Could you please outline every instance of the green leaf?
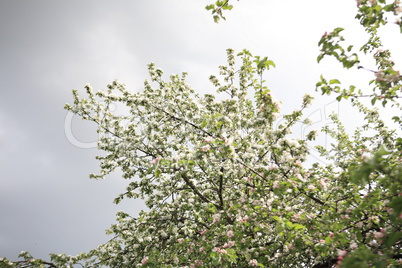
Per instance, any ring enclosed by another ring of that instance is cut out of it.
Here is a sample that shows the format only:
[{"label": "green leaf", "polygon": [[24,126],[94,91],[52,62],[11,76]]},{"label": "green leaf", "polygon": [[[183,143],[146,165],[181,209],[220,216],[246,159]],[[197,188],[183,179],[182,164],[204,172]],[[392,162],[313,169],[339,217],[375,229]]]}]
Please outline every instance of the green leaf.
[{"label": "green leaf", "polygon": [[390,203],[389,202],[388,206],[394,209],[397,214],[401,213],[402,211],[402,196],[396,196],[398,197],[394,197]]},{"label": "green leaf", "polygon": [[282,220],[277,216],[273,216],[272,218],[276,221],[278,222],[282,222]]},{"label": "green leaf", "polygon": [[233,6],[234,5],[229,5],[227,4],[221,8],[225,9],[223,10],[232,10]]},{"label": "green leaf", "polygon": [[360,165],[362,166],[356,168],[356,167],[351,166],[350,169],[352,170],[351,179],[352,182],[357,185],[366,185],[369,181],[369,177],[370,173],[374,170],[374,167],[371,165],[367,163],[364,163]]},{"label": "green leaf", "polygon": [[339,27],[335,29],[334,28],[333,34],[337,34],[336,35],[340,33],[340,32],[344,30],[344,28]]},{"label": "green leaf", "polygon": [[388,12],[392,12],[393,11],[395,7],[394,8],[394,4],[390,4],[385,6],[384,7],[383,9]]},{"label": "green leaf", "polygon": [[154,173],[155,178],[156,177],[159,177],[161,173],[161,170],[160,169],[156,169]]},{"label": "green leaf", "polygon": [[377,156],[383,157],[382,156],[391,154],[392,152],[390,151],[382,144],[379,149],[376,153],[376,157]]},{"label": "green leaf", "polygon": [[329,81],[329,84],[340,84],[340,81],[336,79],[333,79]]},{"label": "green leaf", "polygon": [[215,5],[213,4],[209,4],[211,5],[208,5],[204,8],[207,10],[211,10],[215,8]]},{"label": "green leaf", "polygon": [[358,229],[356,233],[355,231],[358,240],[361,241],[362,241],[363,237],[363,236],[362,232]]},{"label": "green leaf", "polygon": [[395,144],[400,151],[402,148],[402,138],[398,137],[400,138],[397,138]]},{"label": "green leaf", "polygon": [[303,229],[307,228],[303,225],[295,223],[296,224],[293,224],[294,229],[297,230]]},{"label": "green leaf", "polygon": [[391,247],[395,245],[397,241],[399,241],[402,237],[402,232],[394,232],[386,236],[384,243],[387,247]]},{"label": "green leaf", "polygon": [[275,63],[273,61],[269,60],[267,62],[266,60],[266,65],[269,66],[271,66],[276,67]]}]

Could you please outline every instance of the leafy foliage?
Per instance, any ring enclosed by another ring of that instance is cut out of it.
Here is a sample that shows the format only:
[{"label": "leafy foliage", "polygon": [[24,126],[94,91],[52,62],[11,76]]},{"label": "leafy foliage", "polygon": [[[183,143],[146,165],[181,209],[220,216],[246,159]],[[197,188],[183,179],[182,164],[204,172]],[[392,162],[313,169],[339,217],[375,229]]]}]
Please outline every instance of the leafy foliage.
[{"label": "leafy foliage", "polygon": [[[333,86],[333,84],[340,84],[339,80],[332,80],[328,83],[323,77],[317,84],[317,89],[321,90],[323,94],[329,94],[334,93],[339,94],[337,98],[339,101],[343,98],[358,97],[366,97],[370,98],[373,105],[379,100],[384,107],[389,101],[394,105],[400,106],[399,99],[402,98],[401,94],[402,86],[401,84],[402,78],[399,71],[394,69],[395,64],[391,59],[391,53],[388,49],[384,49],[378,31],[381,26],[388,23],[387,18],[385,13],[391,13],[397,17],[395,23],[402,28],[400,17],[402,13],[402,8],[399,1],[395,1],[391,4],[386,5],[385,0],[376,1],[358,0],[358,13],[356,17],[369,35],[370,36],[366,43],[358,50],[366,55],[372,54],[375,60],[378,70],[369,70],[360,65],[356,67],[375,73],[375,78],[369,82],[374,85],[372,94],[363,94],[361,90],[356,90],[356,87],[352,85],[347,89],[342,89],[339,85]],[[343,46],[344,38],[341,34],[344,28],[336,28],[330,33],[325,33],[319,41],[321,52],[316,60],[319,62],[326,56],[331,56],[338,60],[344,68],[350,69],[360,63],[358,52],[351,52],[355,49],[353,45]],[[394,121],[399,121],[396,117]]]},{"label": "leafy foliage", "polygon": [[231,10],[233,7],[234,6],[229,4],[229,0],[219,0],[212,4],[205,6],[206,10],[211,10],[213,17],[215,23],[219,23],[220,19],[222,19],[226,20],[226,19],[223,15],[223,11],[226,10]]}]

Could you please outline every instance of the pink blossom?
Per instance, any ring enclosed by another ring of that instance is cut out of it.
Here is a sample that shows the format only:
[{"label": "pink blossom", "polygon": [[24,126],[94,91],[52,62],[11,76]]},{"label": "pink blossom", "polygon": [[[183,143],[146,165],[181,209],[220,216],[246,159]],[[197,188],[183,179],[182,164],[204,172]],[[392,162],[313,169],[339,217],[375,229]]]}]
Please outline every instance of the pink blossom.
[{"label": "pink blossom", "polygon": [[325,190],[327,188],[327,184],[326,180],[322,179],[320,181],[319,179],[319,183]]},{"label": "pink blossom", "polygon": [[224,139],[225,143],[226,146],[230,146],[232,144],[233,140],[232,138],[228,138],[227,140],[226,138]]},{"label": "pink blossom", "polygon": [[201,266],[203,262],[202,260],[196,260],[195,263],[196,266]]},{"label": "pink blossom", "polygon": [[237,220],[243,223],[246,222],[248,222],[249,218],[248,216],[243,216],[245,217],[241,217]]},{"label": "pink blossom", "polygon": [[235,245],[235,241],[230,241],[226,243],[221,247],[225,248],[229,248],[234,246]]},{"label": "pink blossom", "polygon": [[380,238],[384,237],[384,233],[382,232],[375,232],[374,235],[374,237],[378,239],[379,238]]},{"label": "pink blossom", "polygon": [[294,175],[297,176],[295,177],[302,181],[304,182],[305,180],[302,175],[298,173],[299,174]]},{"label": "pink blossom", "polygon": [[313,219],[317,216],[314,214],[306,214],[306,216],[305,214],[306,218],[311,219]]},{"label": "pink blossom", "polygon": [[230,238],[234,236],[234,231],[233,230],[229,230],[227,233],[227,236]]},{"label": "pink blossom", "polygon": [[151,164],[154,165],[161,159],[158,158],[156,158],[152,160]]},{"label": "pink blossom", "polygon": [[314,190],[315,188],[315,186],[311,184],[309,184],[308,187],[309,190]]},{"label": "pink blossom", "polygon": [[292,220],[297,222],[297,221],[301,219],[301,216],[298,212],[298,214],[296,214],[292,216]]},{"label": "pink blossom", "polygon": [[204,141],[205,142],[212,142],[213,140],[214,139],[210,136],[209,136],[205,138]]},{"label": "pink blossom", "polygon": [[208,152],[210,149],[211,148],[210,145],[207,145],[200,147],[200,150],[203,152]]},{"label": "pink blossom", "polygon": [[180,243],[183,243],[184,241],[184,239],[183,238],[179,238],[177,241]]},{"label": "pink blossom", "polygon": [[141,262],[142,265],[145,265],[147,263],[148,259],[148,257],[144,257]]},{"label": "pink blossom", "polygon": [[357,223],[356,226],[357,227],[361,229],[363,226],[363,222],[361,221]]},{"label": "pink blossom", "polygon": [[231,247],[235,246],[235,243],[237,242],[233,241],[229,241],[228,243],[229,247]]},{"label": "pink blossom", "polygon": [[338,253],[338,257],[342,257],[342,259],[345,255],[346,257],[347,251],[345,250],[339,250]]},{"label": "pink blossom", "polygon": [[347,253],[347,251],[345,250],[338,250],[338,259],[337,257],[338,261],[336,267],[338,267],[342,262]]},{"label": "pink blossom", "polygon": [[202,235],[206,233],[208,231],[204,230],[199,233]]},{"label": "pink blossom", "polygon": [[222,216],[218,213],[216,214],[215,214],[211,217],[213,217],[213,223],[215,223],[219,221],[220,220],[220,216]]},{"label": "pink blossom", "polygon": [[251,259],[249,262],[250,266],[257,266],[258,262],[256,259]]},{"label": "pink blossom", "polygon": [[224,249],[222,249],[218,247],[215,248],[211,251],[219,253],[227,254],[227,251]]}]

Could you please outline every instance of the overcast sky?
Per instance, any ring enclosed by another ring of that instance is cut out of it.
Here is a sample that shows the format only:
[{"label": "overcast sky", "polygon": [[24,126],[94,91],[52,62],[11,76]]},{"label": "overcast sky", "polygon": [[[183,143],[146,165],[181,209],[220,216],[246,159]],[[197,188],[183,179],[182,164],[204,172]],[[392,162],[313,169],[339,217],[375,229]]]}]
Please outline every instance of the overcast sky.
[{"label": "overcast sky", "polygon": [[[97,141],[94,126],[75,117],[66,125],[67,112],[62,108],[66,102],[72,103],[71,89],[79,89],[83,93],[85,83],[91,83],[95,90],[104,89],[106,85],[116,79],[126,84],[129,89],[138,92],[147,76],[147,64],[153,62],[167,74],[188,72],[191,86],[202,94],[213,90],[208,80],[209,74],[218,74],[218,66],[225,63],[227,47],[239,51],[246,48],[256,55],[267,56],[277,64],[277,68],[266,75],[269,86],[287,112],[298,107],[305,92],[314,93],[315,84],[322,72],[357,83],[373,74],[366,72],[347,76],[329,60],[317,66],[318,42],[323,33],[340,26],[348,29],[348,36],[355,40],[362,40],[362,33],[354,18],[356,6],[355,0],[315,0],[305,1],[251,0],[235,1],[233,10],[227,14],[227,21],[216,25],[204,7],[214,0],[149,0],[145,1],[127,0],[110,1],[102,0],[83,1],[25,0],[0,0],[0,250],[0,255],[14,260],[21,250],[30,251],[34,256],[44,258],[51,252],[73,254],[89,250],[108,239],[104,231],[114,222],[116,210],[124,210],[134,215],[144,208],[141,201],[129,201],[117,206],[111,203],[127,184],[116,174],[103,181],[89,180],[88,174],[98,172],[97,150],[80,148],[75,145]],[[318,98],[310,112],[321,111],[331,100]],[[401,39],[389,39],[389,45],[402,44]],[[395,34],[399,31],[396,26],[387,30]],[[318,120],[326,120],[320,112]],[[72,132],[74,140],[65,135]]]}]

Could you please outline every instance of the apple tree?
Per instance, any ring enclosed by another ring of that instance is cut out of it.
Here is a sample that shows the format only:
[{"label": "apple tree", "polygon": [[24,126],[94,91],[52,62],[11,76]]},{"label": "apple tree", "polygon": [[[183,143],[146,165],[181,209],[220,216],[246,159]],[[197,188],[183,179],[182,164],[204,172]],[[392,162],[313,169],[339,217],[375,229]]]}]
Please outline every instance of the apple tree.
[{"label": "apple tree", "polygon": [[[300,102],[300,107],[289,114],[281,115],[281,104],[274,96],[263,77],[264,73],[276,65],[267,57],[254,56],[248,49],[237,53],[231,49],[227,49],[227,63],[219,67],[219,75],[211,75],[210,80],[217,94],[197,94],[186,81],[186,74],[166,76],[153,63],[148,66],[150,79],[145,81],[143,91],[131,92],[122,83],[115,81],[104,90],[94,91],[90,85],[85,85],[85,97],[81,97],[78,91],[73,91],[73,104],[66,104],[66,109],[85,119],[97,123],[99,136],[98,149],[104,152],[97,157],[100,163],[100,172],[89,177],[101,180],[118,168],[127,182],[126,190],[115,198],[115,204],[124,199],[144,199],[148,208],[135,216],[122,212],[117,213],[117,222],[108,230],[111,240],[88,252],[73,256],[62,254],[51,254],[51,262],[36,259],[26,252],[21,253],[22,261],[0,260],[0,267],[315,267],[400,267],[402,262],[402,140],[397,128],[391,128],[388,119],[382,119],[380,110],[373,106],[380,102],[385,110],[396,106],[398,113],[391,120],[401,125],[400,104],[402,79],[391,58],[391,52],[383,48],[377,28],[388,23],[387,13],[398,17],[402,11],[399,1],[388,4],[384,1],[358,1],[358,18],[370,38],[357,52],[353,45],[346,45],[342,27],[324,34],[319,41],[320,53],[318,62],[327,57],[335,57],[345,68],[373,72],[373,78],[367,85],[371,92],[351,86],[344,88],[338,78],[320,78],[316,89],[323,94],[335,95],[338,101],[350,101],[366,120],[353,133],[349,133],[335,114],[331,116],[336,127],[322,129],[335,140],[331,148],[315,147],[328,164],[306,162],[312,150],[308,144],[319,134],[313,130],[302,139],[294,138],[291,134],[296,122],[310,123],[303,115],[304,109],[310,105],[313,98],[306,94]],[[230,10],[229,1],[218,1],[207,8],[220,18],[224,9]],[[377,70],[369,70],[360,64],[360,54],[374,56]],[[118,114],[111,109],[114,105],[125,108],[126,114]],[[284,118],[277,128],[274,124],[280,115]],[[366,98],[372,102],[365,104]]]}]

